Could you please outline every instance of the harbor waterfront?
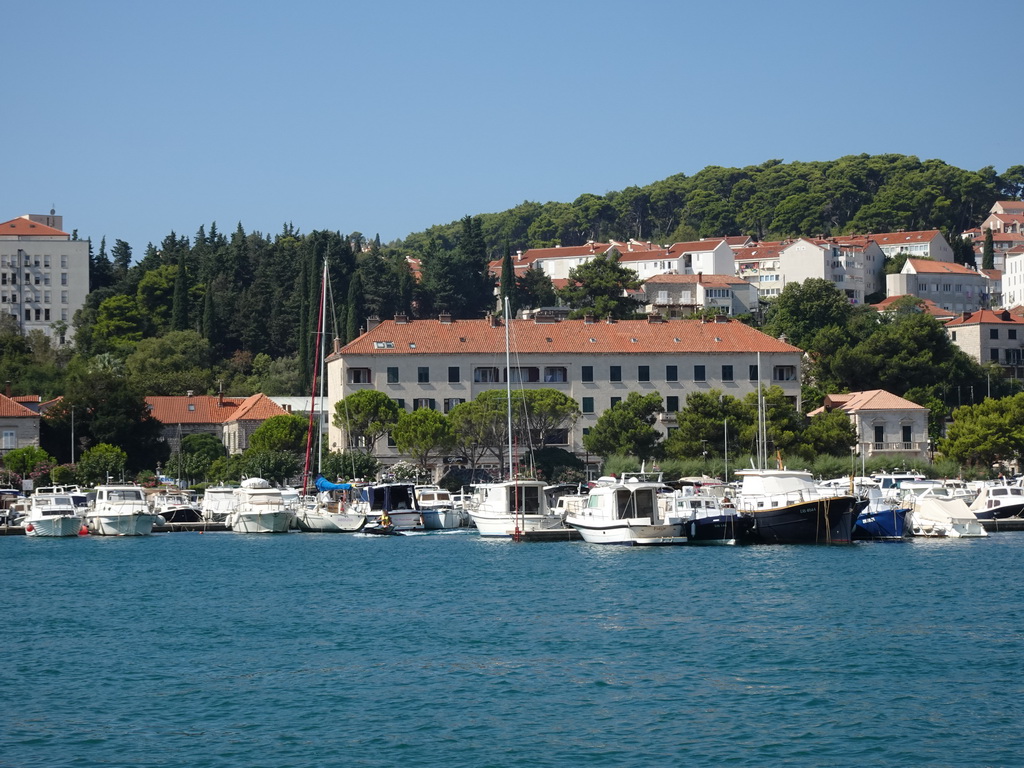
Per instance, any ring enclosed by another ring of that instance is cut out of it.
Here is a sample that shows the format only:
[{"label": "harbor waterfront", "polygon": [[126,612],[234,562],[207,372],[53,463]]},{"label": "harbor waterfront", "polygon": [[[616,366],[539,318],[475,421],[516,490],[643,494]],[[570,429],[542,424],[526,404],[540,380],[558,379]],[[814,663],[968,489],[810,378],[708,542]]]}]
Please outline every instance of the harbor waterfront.
[{"label": "harbor waterfront", "polygon": [[995,532],[985,540],[927,539],[842,546],[608,547],[575,542],[515,543],[463,530],[388,537],[353,535],[186,533],[129,538],[45,539],[17,535],[0,539],[8,576],[2,611],[5,661],[0,670],[4,725],[0,732],[0,766],[340,766],[901,765],[1012,766],[1024,763],[1024,740],[1016,714],[1024,693],[1019,673],[1024,644],[1024,586],[1014,577],[1024,554],[1024,534]]}]

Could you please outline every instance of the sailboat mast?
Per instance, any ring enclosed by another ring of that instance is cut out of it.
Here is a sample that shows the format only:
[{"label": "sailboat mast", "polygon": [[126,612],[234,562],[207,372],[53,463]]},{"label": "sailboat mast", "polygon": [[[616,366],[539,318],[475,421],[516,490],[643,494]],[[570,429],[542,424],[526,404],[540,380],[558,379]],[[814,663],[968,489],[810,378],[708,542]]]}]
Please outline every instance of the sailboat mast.
[{"label": "sailboat mast", "polygon": [[[310,408],[307,435],[307,442],[303,474],[303,496],[308,493],[310,470],[314,420],[317,414],[318,403],[317,396],[317,386],[321,360],[314,358],[313,377],[311,392]],[[325,258],[322,276],[322,284],[315,341],[316,357],[323,359],[322,348],[322,343],[324,316],[324,310],[327,282],[327,262]],[[317,426],[320,427],[320,423],[317,419]]]},{"label": "sailboat mast", "polygon": [[514,473],[512,419],[511,381],[509,323],[509,298],[506,296],[504,300],[504,306],[506,361],[506,384],[507,406],[507,420],[509,467],[509,479],[513,479]]},{"label": "sailboat mast", "polygon": [[762,379],[761,356],[759,351],[757,354],[757,370],[758,374],[757,385],[757,399],[758,407],[757,414],[758,418],[757,447],[757,457],[758,469],[764,470],[767,465],[766,422],[764,410],[764,405],[762,389]]}]

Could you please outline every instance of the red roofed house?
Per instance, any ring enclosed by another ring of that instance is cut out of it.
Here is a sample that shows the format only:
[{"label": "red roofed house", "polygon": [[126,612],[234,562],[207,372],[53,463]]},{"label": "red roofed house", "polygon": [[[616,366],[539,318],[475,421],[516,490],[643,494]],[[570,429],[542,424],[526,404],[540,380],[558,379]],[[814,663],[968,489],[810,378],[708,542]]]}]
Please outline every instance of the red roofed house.
[{"label": "red roofed house", "polygon": [[760,298],[769,298],[779,295],[785,286],[785,275],[782,270],[779,255],[781,250],[789,245],[792,241],[763,241],[735,250],[734,265],[735,273],[752,284],[756,289]]},{"label": "red roofed house", "polygon": [[644,283],[647,311],[661,314],[668,317],[686,317],[701,310],[710,309],[726,315],[752,314],[758,310],[758,294],[755,286],[742,278],[734,276],[710,274],[663,274],[651,277]]},{"label": "red roofed house", "polygon": [[951,339],[965,352],[980,363],[996,363],[1008,369],[1006,373],[1016,378],[1024,378],[1024,364],[1021,352],[1024,345],[1024,319],[1006,310],[995,311],[983,309],[979,311],[968,311],[944,325]]},{"label": "red roofed house", "polygon": [[828,280],[844,293],[851,303],[863,304],[866,296],[883,291],[884,287],[882,278],[885,255],[879,246],[871,239],[853,236],[829,239],[801,237],[780,249],[778,258],[781,272],[785,275],[785,282],[800,282],[812,278]]},{"label": "red roofed house", "polygon": [[864,456],[869,457],[882,453],[909,459],[916,458],[927,459],[929,449],[928,420],[929,412],[927,408],[883,390],[872,390],[843,394],[826,395],[823,406],[811,412],[810,416],[840,408],[849,416],[857,435],[858,447]]},{"label": "red roofed house", "polygon": [[977,310],[991,301],[992,280],[987,275],[960,264],[952,262],[937,262],[932,260],[908,258],[901,273],[886,275],[886,292],[888,296],[912,295],[932,301],[944,309],[958,313]]},{"label": "red roofed house", "polygon": [[195,395],[190,392],[187,396],[148,396],[146,401],[152,416],[163,425],[162,437],[170,446],[172,452],[178,451],[182,438],[191,434],[207,433],[220,440],[231,454],[244,452],[248,446],[248,438],[267,418],[288,412],[263,395],[257,394],[246,398],[217,396]]},{"label": "red roofed house", "polygon": [[921,298],[914,296],[900,296],[890,296],[878,303],[871,305],[874,309],[880,312],[890,312],[894,311],[893,305],[897,302],[903,299],[913,299],[915,302],[915,309],[916,311],[928,314],[943,322],[953,319],[957,313],[942,308],[930,300]]},{"label": "red roofed house", "polygon": [[[800,398],[801,350],[736,321],[666,320],[654,316],[646,320],[608,321],[591,318],[576,320],[512,320],[509,329],[514,363],[506,367],[505,323],[495,316],[480,320],[386,320],[328,357],[328,388],[331,404],[361,389],[376,389],[394,399],[402,409],[434,408],[445,412],[489,389],[504,389],[508,381],[518,388],[554,388],[579,402],[583,414],[572,429],[547,441],[584,456],[582,437],[604,411],[633,392],[661,394],[665,410],[657,422],[664,431],[670,428],[689,393],[716,390],[739,397],[756,391],[758,380],[780,386],[798,407]],[[329,435],[332,449],[344,447],[350,439],[332,424]],[[375,454],[387,462],[400,458],[394,446],[377,444]]]},{"label": "red roofed house", "polygon": [[50,215],[27,215],[0,223],[0,311],[15,316],[22,334],[38,329],[62,345],[70,338],[70,326],[74,313],[83,306],[89,289],[89,240],[72,240],[70,235],[62,231],[62,217],[51,210]]},{"label": "red roofed house", "polygon": [[952,249],[939,230],[865,234],[859,237],[874,241],[888,258],[902,253],[912,257],[926,257],[936,261],[954,262],[954,255]]},{"label": "red roofed house", "polygon": [[11,450],[31,446],[39,446],[40,414],[23,405],[10,397],[0,394],[0,456]]}]

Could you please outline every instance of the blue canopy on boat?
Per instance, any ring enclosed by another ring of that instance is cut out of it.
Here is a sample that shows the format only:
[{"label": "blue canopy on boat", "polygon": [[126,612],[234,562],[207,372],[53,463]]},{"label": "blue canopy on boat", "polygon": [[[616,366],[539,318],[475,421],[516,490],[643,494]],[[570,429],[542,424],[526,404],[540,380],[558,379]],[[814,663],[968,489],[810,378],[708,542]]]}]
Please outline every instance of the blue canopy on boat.
[{"label": "blue canopy on boat", "polygon": [[348,483],[334,483],[327,480],[322,476],[318,476],[315,481],[315,485],[318,491],[343,490],[350,490],[353,486]]}]

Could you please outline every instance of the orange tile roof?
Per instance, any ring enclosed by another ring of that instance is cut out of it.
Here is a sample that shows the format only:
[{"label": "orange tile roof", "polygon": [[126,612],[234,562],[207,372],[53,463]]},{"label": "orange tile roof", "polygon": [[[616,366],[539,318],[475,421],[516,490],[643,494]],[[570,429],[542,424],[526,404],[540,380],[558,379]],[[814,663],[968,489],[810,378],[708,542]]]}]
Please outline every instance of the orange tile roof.
[{"label": "orange tile roof", "polygon": [[666,250],[648,250],[640,251],[620,252],[618,261],[622,264],[628,264],[634,262],[638,262],[660,260],[667,260],[672,258]]},{"label": "orange tile roof", "polygon": [[5,418],[39,418],[39,414],[23,405],[15,400],[4,395],[0,394],[0,417]]},{"label": "orange tile roof", "polygon": [[734,275],[698,274],[663,274],[650,277],[644,282],[649,283],[687,284],[728,285],[744,284],[749,285],[748,281]]},{"label": "orange tile roof", "polygon": [[[906,243],[917,243],[930,241],[941,234],[939,230],[935,229],[931,230],[888,233],[873,233],[860,235],[860,237],[873,240],[880,246],[885,246],[896,245]],[[849,237],[854,237],[858,235],[852,235]]]},{"label": "orange tile roof", "polygon": [[867,410],[927,410],[927,408],[885,390],[878,389],[873,390],[839,394],[832,394],[826,395],[823,407],[814,410],[809,415],[815,415],[828,410],[839,408],[847,412],[853,412]]},{"label": "orange tile roof", "polygon": [[[644,320],[601,321],[567,320],[552,323],[512,319],[509,331],[515,351],[520,354],[543,353],[573,354],[676,353],[750,352],[801,353],[799,349],[737,321],[711,322],[674,319],[660,322]],[[423,355],[492,354],[505,349],[505,327],[499,320],[493,325],[485,319],[442,322],[435,320],[416,320],[400,323],[385,321],[342,348],[339,355]]]},{"label": "orange tile roof", "polygon": [[964,312],[958,317],[944,324],[948,327],[988,324],[1003,324],[1024,325],[1024,318],[1014,316],[1009,310],[1001,310],[997,311],[985,309],[972,312]]},{"label": "orange tile roof", "polygon": [[1014,211],[1024,213],[1024,201],[997,201],[996,205],[1001,206],[1005,211],[1010,212]]},{"label": "orange tile roof", "polygon": [[735,253],[735,258],[737,261],[744,260],[750,260],[773,259],[778,258],[779,252],[784,248],[792,244],[792,241],[765,241],[743,248],[737,249]]},{"label": "orange tile roof", "polygon": [[934,274],[939,273],[978,276],[978,272],[964,265],[952,262],[941,262],[924,259],[912,259],[907,259],[907,263],[912,265],[916,273],[921,274]]},{"label": "orange tile roof", "polygon": [[218,396],[196,395],[192,396],[150,396],[145,398],[151,414],[155,419],[163,424],[218,424],[227,420],[243,402],[243,398],[223,397],[223,404],[219,404]]},{"label": "orange tile roof", "polygon": [[910,298],[915,298],[918,306],[925,312],[937,318],[953,318],[958,313],[944,309],[931,300],[909,295],[898,295],[896,296],[890,296],[878,303],[870,306],[878,311],[887,311],[891,309],[893,303],[901,299]]},{"label": "orange tile roof", "polygon": [[674,256],[677,254],[699,252],[708,252],[712,251],[724,242],[726,238],[710,238],[706,240],[673,243],[668,249],[668,253]]},{"label": "orange tile roof", "polygon": [[225,419],[226,422],[247,420],[252,421],[264,421],[277,415],[286,415],[287,411],[275,403],[264,394],[258,393],[245,399],[231,415]]},{"label": "orange tile roof", "polygon": [[22,236],[60,236],[69,237],[68,233],[31,220],[24,217],[19,217],[0,224],[0,237],[7,235]]}]

